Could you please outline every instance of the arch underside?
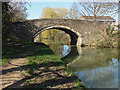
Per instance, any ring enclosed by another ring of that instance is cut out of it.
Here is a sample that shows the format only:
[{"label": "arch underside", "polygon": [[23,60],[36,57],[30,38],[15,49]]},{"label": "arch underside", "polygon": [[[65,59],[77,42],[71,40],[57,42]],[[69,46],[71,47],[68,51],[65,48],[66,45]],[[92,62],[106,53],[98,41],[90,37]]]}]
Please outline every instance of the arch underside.
[{"label": "arch underside", "polygon": [[[76,33],[76,31],[69,28],[69,27],[65,27],[65,26],[52,26],[52,27],[47,27],[39,30],[33,35],[33,40],[40,33],[46,30],[49,30],[49,29],[58,29],[58,30],[61,30],[70,35],[71,38],[71,45],[75,45],[78,44],[77,42],[78,42],[78,37],[80,39],[80,34],[78,32]],[[80,44],[80,43],[79,44]]]}]

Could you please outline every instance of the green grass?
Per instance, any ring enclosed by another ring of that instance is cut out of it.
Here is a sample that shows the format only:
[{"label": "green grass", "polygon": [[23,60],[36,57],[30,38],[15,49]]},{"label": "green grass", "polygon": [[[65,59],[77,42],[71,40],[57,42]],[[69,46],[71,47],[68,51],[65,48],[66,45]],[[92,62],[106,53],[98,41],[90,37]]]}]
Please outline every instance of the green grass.
[{"label": "green grass", "polygon": [[[49,47],[45,45],[41,45],[41,47],[37,49],[34,50],[31,54],[32,55],[25,57],[29,60],[26,63],[26,65],[30,65],[30,67],[27,67],[26,72],[27,74],[35,76],[34,75],[39,75],[39,73],[37,74],[36,71],[39,71],[37,66],[46,67],[46,66],[49,67],[53,66],[60,67],[65,71],[67,72],[67,75],[74,74],[69,70],[68,70],[66,66],[64,61],[63,61],[58,57],[55,55],[54,54],[52,50],[50,49],[49,48]],[[35,43],[31,43],[25,42],[23,43],[15,42],[15,44],[13,44],[5,43],[3,44],[2,55],[2,65],[3,65],[9,60],[13,58],[14,58],[14,56],[27,48],[33,47],[37,46],[33,44]],[[79,87],[83,84],[78,80],[76,76],[75,75],[76,79],[74,83],[75,84]],[[33,82],[32,81],[28,79],[25,83],[27,83],[29,86],[29,82]],[[15,45],[18,44],[22,44],[19,46],[20,45]],[[23,46],[25,47],[22,47]]]},{"label": "green grass", "polygon": [[47,65],[45,66],[52,64],[53,63],[57,63],[58,64],[59,62],[59,66],[63,67],[65,65],[63,61],[55,55],[53,53],[51,49],[50,50],[48,46],[43,46],[39,48],[34,50],[32,54],[31,55],[27,57],[28,61],[26,64],[27,65],[31,65],[33,66],[30,66],[34,68],[30,69],[31,70],[27,72],[31,72],[29,74],[34,72],[31,71],[35,71],[36,65]]},{"label": "green grass", "polygon": [[4,44],[2,50],[2,66],[4,64],[11,58],[15,55],[17,55],[15,54],[21,51],[21,50],[22,49],[17,46],[12,45],[8,44]]},{"label": "green grass", "polygon": [[[20,43],[22,42],[16,42],[12,43],[3,43],[2,48],[2,63],[0,64],[4,65],[8,60],[12,58],[17,54],[22,51],[26,48],[29,48],[33,46],[34,44],[35,43],[24,42]],[[20,46],[18,45],[15,44],[20,44]],[[22,47],[23,46],[25,47]]]},{"label": "green grass", "polygon": [[[68,77],[71,73],[73,76],[73,72],[72,72],[69,70],[67,68],[64,62],[64,61],[61,60],[58,56],[54,55],[51,49],[50,50],[48,46],[43,46],[33,51],[33,53],[29,56],[27,57],[28,61],[27,61],[26,65],[30,65],[30,68],[27,68],[27,74],[32,75],[37,75],[36,71],[39,71],[39,67],[45,67],[46,68],[47,67],[48,68],[52,66],[54,66],[61,67],[65,72],[66,70]],[[77,79],[74,81],[74,83],[77,87],[81,87],[83,85],[80,80],[79,80],[75,74],[74,73],[74,77]],[[29,85],[29,82],[26,83]],[[39,76],[39,73],[38,74]]]}]

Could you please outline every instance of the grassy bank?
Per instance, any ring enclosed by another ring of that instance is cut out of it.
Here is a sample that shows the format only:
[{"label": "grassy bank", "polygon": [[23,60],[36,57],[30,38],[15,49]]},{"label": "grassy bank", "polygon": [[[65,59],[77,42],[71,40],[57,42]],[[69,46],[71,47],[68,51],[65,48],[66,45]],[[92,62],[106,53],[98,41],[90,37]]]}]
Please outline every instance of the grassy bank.
[{"label": "grassy bank", "polygon": [[44,45],[44,46],[41,47],[35,50],[34,51],[31,55],[27,57],[28,60],[26,64],[27,65],[31,66],[29,67],[31,68],[27,68],[26,73],[29,77],[30,76],[32,77],[28,79],[22,84],[23,87],[32,88],[79,88],[83,87],[82,82],[79,80],[78,80],[77,76],[73,74],[73,73],[68,70],[64,62],[59,58],[55,55],[53,54],[52,50],[49,49],[49,47]]},{"label": "grassy bank", "polygon": [[29,48],[33,46],[34,44],[33,43],[23,42],[24,43],[18,42],[6,42],[8,43],[3,43],[2,46],[2,63],[1,64],[3,65],[8,61],[13,58],[19,53],[23,51],[27,48]]},{"label": "grassy bank", "polygon": [[[28,60],[24,68],[25,68],[25,70],[26,80],[20,85],[24,88],[79,88],[83,87],[83,86],[82,82],[78,79],[76,75],[71,72],[71,71],[67,69],[66,64],[59,58],[55,55],[53,53],[51,49],[49,49],[49,47],[43,44],[39,45],[40,44],[37,45],[33,43],[23,43],[15,42],[11,42],[9,43],[4,43],[3,45],[2,56],[3,54],[2,60],[2,64],[4,64],[8,61],[16,57],[16,55],[25,51],[28,49],[29,49],[34,47],[38,49],[36,49],[28,56],[25,58]],[[39,49],[38,47],[39,46]]]}]

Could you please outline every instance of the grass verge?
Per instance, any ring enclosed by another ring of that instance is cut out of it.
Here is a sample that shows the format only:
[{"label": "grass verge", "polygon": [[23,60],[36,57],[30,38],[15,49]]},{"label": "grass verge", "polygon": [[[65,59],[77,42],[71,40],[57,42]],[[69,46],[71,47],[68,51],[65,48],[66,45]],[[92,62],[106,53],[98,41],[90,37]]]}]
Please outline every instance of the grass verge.
[{"label": "grass verge", "polygon": [[19,53],[27,48],[29,48],[33,46],[35,44],[27,42],[22,43],[24,42],[20,43],[22,42],[6,42],[8,43],[3,43],[2,48],[2,63],[1,64],[3,65],[11,59],[15,57],[13,56],[15,56]]},{"label": "grass verge", "polygon": [[53,54],[52,50],[49,49],[49,47],[44,45],[44,46],[41,47],[37,49],[35,49],[31,55],[27,57],[28,61],[26,64],[27,65],[31,66],[30,67],[26,69],[26,73],[29,77],[30,75],[29,79],[28,79],[24,82],[22,86],[24,87],[31,88],[79,88],[83,87],[83,86],[82,82],[78,79],[76,75],[74,74],[69,70],[67,68],[64,62],[65,61],[63,61],[55,55]]}]

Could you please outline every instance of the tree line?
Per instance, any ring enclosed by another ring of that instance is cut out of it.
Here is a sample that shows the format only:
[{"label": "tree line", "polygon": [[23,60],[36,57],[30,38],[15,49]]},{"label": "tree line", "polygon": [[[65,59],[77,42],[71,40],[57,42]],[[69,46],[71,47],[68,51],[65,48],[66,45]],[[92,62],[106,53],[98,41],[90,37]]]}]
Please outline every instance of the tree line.
[{"label": "tree line", "polygon": [[2,36],[3,42],[6,41],[7,41],[7,38],[8,40],[10,30],[9,29],[12,25],[13,22],[21,21],[26,20],[28,15],[27,12],[27,7],[26,6],[30,4],[28,2],[24,2],[21,0],[19,2],[15,1],[14,2],[11,0],[8,2],[1,2],[2,4]]},{"label": "tree line", "polygon": [[61,18],[76,19],[80,19],[80,16],[93,16],[95,21],[97,16],[102,16],[107,15],[112,16],[114,17],[117,13],[118,15],[119,10],[118,8],[119,2],[116,0],[112,0],[108,2],[107,0],[100,1],[96,0],[90,0],[92,1],[88,0],[84,1],[85,0],[78,0],[78,2],[74,2],[71,8],[70,9],[60,8],[55,8],[45,7],[42,12],[41,17],[42,18]]}]

